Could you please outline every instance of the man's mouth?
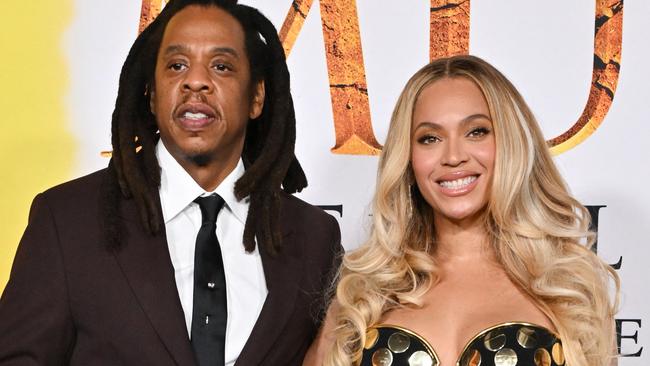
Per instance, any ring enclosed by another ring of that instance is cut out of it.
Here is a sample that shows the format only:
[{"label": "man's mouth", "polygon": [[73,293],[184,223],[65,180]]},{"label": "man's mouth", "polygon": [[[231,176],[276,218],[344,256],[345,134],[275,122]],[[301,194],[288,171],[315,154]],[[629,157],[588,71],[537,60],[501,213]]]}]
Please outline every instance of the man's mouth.
[{"label": "man's mouth", "polygon": [[197,113],[189,112],[190,111],[183,113],[182,118],[183,118],[191,120],[198,120],[205,119],[209,118],[207,114],[200,112]]},{"label": "man's mouth", "polygon": [[189,131],[198,131],[204,128],[213,122],[216,118],[216,112],[209,105],[201,103],[194,103],[190,104],[183,104],[178,110],[176,114],[176,120],[183,128]]}]

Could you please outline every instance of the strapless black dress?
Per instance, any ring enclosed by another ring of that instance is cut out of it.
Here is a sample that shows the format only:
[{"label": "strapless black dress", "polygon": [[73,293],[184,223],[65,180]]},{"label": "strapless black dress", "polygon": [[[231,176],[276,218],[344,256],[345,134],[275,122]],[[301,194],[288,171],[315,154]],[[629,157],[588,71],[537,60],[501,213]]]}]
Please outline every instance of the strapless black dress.
[{"label": "strapless black dress", "polygon": [[[497,325],[484,330],[472,338],[466,345],[457,360],[456,365],[461,366],[563,366],[565,362],[563,350],[561,341],[557,335],[544,327],[530,323],[512,322]],[[434,349],[425,339],[414,332],[402,327],[385,324],[381,324],[368,329],[360,366],[436,366],[440,364],[439,358]]]}]

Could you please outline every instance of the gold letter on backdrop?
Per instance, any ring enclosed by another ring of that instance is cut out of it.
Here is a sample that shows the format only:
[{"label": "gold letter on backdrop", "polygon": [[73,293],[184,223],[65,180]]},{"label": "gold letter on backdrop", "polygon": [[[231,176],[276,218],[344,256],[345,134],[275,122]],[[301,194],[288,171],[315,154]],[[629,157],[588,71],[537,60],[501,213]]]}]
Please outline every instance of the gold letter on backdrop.
[{"label": "gold letter on backdrop", "polygon": [[356,1],[344,0],[320,0],[322,26],[325,42],[330,88],[336,135],[336,144],[331,152],[343,154],[378,155],[382,146],[376,141],[373,131],[371,120],[368,93],[356,5]]},{"label": "gold letter on backdrop", "polygon": [[431,0],[430,11],[430,59],[433,60],[438,58],[461,54],[467,54],[469,50],[470,10],[470,0]]},{"label": "gold letter on backdrop", "polygon": [[293,0],[290,9],[280,30],[279,36],[284,48],[286,57],[288,57],[300,32],[313,3],[313,0]]},{"label": "gold letter on backdrop", "polygon": [[[320,0],[321,19],[325,45],[336,140],[331,152],[339,154],[374,155],[379,153],[381,146],[376,140],[372,127],[365,70],[356,4],[356,0]],[[612,103],[619,77],[622,42],[623,0],[596,0],[594,51],[594,62],[591,86],[587,103],[582,114],[576,123],[564,133],[548,141],[554,154],[558,154],[573,148],[590,136],[600,126]],[[470,0],[430,0],[430,59],[460,54],[467,54],[469,50]],[[288,57],[314,1],[312,0],[293,0],[289,11],[279,33],[285,52]],[[141,31],[158,15],[165,0],[143,0],[140,27]]]},{"label": "gold letter on backdrop", "polygon": [[[376,140],[372,126],[358,18],[355,0],[320,0],[322,28],[325,42],[327,63],[336,139],[332,152],[338,154],[377,155],[382,147]],[[288,56],[314,0],[294,0],[280,32],[280,37]]]},{"label": "gold letter on backdrop", "polygon": [[548,141],[553,154],[560,154],[576,146],[593,134],[603,121],[613,101],[618,81],[621,62],[623,11],[623,0],[596,0],[594,50],[594,62],[591,85],[588,100],[582,114],[576,123],[564,133]]},{"label": "gold letter on backdrop", "polygon": [[146,0],[142,0],[141,13],[140,17],[139,32],[140,33],[158,16],[161,10],[162,6],[164,6],[163,1],[166,5],[167,0]]}]

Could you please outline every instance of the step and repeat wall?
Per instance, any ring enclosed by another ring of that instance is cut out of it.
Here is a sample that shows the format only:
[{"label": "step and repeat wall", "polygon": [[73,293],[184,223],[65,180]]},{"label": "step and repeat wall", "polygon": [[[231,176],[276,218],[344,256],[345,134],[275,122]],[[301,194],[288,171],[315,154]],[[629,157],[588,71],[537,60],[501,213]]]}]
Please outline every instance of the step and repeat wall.
[{"label": "step and repeat wall", "polygon": [[[311,184],[299,197],[324,208],[340,221],[343,244],[348,250],[359,246],[367,232],[378,157],[396,98],[409,77],[432,58],[468,52],[486,59],[508,76],[524,95],[541,124],[555,158],[574,195],[591,210],[598,235],[597,253],[617,270],[622,279],[621,311],[616,315],[622,366],[648,365],[650,361],[650,289],[650,243],[647,232],[650,225],[650,51],[650,2],[643,0],[582,0],[549,2],[528,0],[320,0],[244,0],[240,2],[260,8],[276,25],[288,56],[297,121],[297,152]],[[0,201],[3,209],[0,213],[0,290],[5,286],[18,241],[26,224],[30,202],[35,194],[53,185],[107,166],[110,143],[110,118],[116,96],[120,67],[141,27],[156,16],[165,2],[160,0],[39,0],[6,2],[0,15],[0,105],[2,128],[0,135]]]}]

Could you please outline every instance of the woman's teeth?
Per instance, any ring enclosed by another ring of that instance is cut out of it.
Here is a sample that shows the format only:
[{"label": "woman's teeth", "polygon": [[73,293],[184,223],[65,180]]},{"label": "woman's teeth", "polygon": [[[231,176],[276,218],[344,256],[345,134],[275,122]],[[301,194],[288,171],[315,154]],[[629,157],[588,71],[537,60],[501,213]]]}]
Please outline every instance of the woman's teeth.
[{"label": "woman's teeth", "polygon": [[467,177],[449,181],[440,181],[438,184],[444,188],[452,189],[456,189],[461,188],[470,184],[476,180],[478,176],[469,176]]}]

